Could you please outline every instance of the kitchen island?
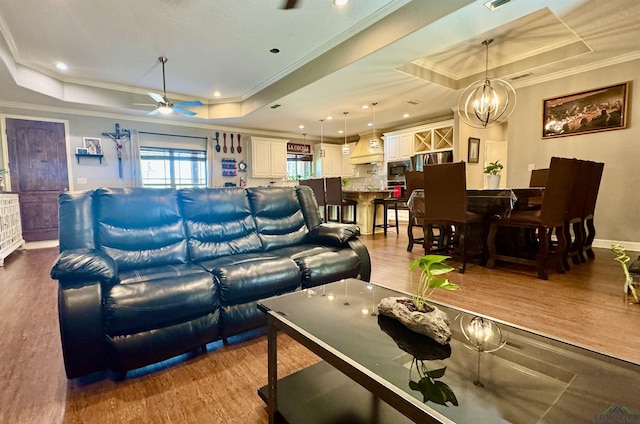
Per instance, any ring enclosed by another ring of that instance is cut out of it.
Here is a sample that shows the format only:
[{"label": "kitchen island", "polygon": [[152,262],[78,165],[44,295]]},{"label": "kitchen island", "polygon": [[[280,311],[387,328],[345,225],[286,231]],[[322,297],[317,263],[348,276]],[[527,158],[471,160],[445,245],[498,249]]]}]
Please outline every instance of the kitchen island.
[{"label": "kitchen island", "polygon": [[[357,212],[357,224],[360,228],[361,234],[372,234],[373,219],[374,207],[373,203],[375,198],[385,198],[389,197],[393,194],[393,190],[385,189],[345,189],[343,192],[343,196],[348,199],[356,200],[357,202],[356,208]],[[377,215],[377,224],[382,224],[383,218],[382,208]]]}]

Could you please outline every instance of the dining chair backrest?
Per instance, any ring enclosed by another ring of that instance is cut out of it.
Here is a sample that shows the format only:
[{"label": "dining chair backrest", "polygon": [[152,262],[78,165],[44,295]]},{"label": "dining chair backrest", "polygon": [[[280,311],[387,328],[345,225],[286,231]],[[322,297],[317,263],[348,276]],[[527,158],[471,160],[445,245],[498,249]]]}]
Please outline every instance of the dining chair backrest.
[{"label": "dining chair backrest", "polygon": [[577,170],[578,162],[576,159],[561,158],[553,157],[551,161],[548,175],[547,182],[543,196],[540,217],[542,224],[548,227],[563,226],[567,213],[568,204],[570,200]]},{"label": "dining chair backrest", "polygon": [[577,160],[574,181],[569,202],[567,206],[567,215],[565,220],[567,222],[582,218],[584,214],[589,189],[592,170],[592,166],[594,162],[582,160]]},{"label": "dining chair backrest", "polygon": [[319,207],[324,207],[326,203],[325,200],[325,193],[324,180],[321,178],[317,178],[313,179],[299,180],[299,184],[309,186],[312,190],[316,199],[317,203]]},{"label": "dining chair backrest", "polygon": [[423,167],[424,182],[425,220],[463,222],[466,220],[467,199],[466,196],[466,173],[465,162],[462,162],[427,165]]},{"label": "dining chair backrest", "polygon": [[604,163],[594,162],[592,166],[590,178],[590,182],[587,197],[585,204],[584,214],[583,218],[594,214],[600,184],[603,173]]},{"label": "dining chair backrest", "polygon": [[406,193],[406,197],[410,197],[412,192],[416,189],[420,189],[424,188],[424,177],[422,171],[405,171]]},{"label": "dining chair backrest", "polygon": [[545,187],[548,175],[549,168],[542,169],[536,169],[532,170],[530,178],[529,187]]},{"label": "dining chair backrest", "polygon": [[342,181],[341,177],[329,177],[324,179],[326,205],[342,205]]}]

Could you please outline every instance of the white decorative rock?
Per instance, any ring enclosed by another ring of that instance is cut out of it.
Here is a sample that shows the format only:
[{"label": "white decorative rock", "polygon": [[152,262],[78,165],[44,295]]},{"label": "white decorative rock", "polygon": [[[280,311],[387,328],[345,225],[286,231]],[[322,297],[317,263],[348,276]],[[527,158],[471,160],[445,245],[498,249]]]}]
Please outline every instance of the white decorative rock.
[{"label": "white decorative rock", "polygon": [[451,332],[449,326],[450,322],[447,314],[436,308],[432,305],[428,305],[434,309],[429,312],[411,311],[403,302],[398,300],[407,300],[407,298],[401,297],[389,297],[381,300],[377,307],[380,314],[396,319],[406,327],[412,331],[428,336],[437,342],[443,345],[448,344],[451,339]]}]

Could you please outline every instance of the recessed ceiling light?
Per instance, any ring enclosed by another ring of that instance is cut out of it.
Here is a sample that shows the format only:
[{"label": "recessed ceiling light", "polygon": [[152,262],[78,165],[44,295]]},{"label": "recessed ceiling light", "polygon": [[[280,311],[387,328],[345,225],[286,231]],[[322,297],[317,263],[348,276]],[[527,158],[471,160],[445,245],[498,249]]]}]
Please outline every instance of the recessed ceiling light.
[{"label": "recessed ceiling light", "polygon": [[64,71],[68,70],[68,65],[62,62],[58,62],[57,64],[56,62],[56,68],[59,70]]},{"label": "recessed ceiling light", "polygon": [[373,126],[373,122],[372,124],[371,122],[366,125],[370,127]]},{"label": "recessed ceiling light", "polygon": [[220,91],[218,91],[216,90],[213,94],[214,97],[221,97],[221,95]]},{"label": "recessed ceiling light", "polygon": [[343,134],[345,132],[343,130],[339,130],[338,132],[339,134]]},{"label": "recessed ceiling light", "polygon": [[364,109],[368,109],[369,107],[369,105],[365,105],[367,104],[364,105],[360,108]]},{"label": "recessed ceiling light", "polygon": [[302,124],[300,124],[298,128],[300,129],[304,129],[306,127]]},{"label": "recessed ceiling light", "polygon": [[332,116],[327,116],[326,119],[328,120],[332,120],[333,119]]},{"label": "recessed ceiling light", "polygon": [[277,48],[272,48],[270,51],[271,53],[276,54],[280,52],[281,51]]},{"label": "recessed ceiling light", "polygon": [[401,117],[405,118],[405,119],[410,117],[410,114],[406,113]]},{"label": "recessed ceiling light", "polygon": [[348,2],[348,0],[333,0],[333,4],[340,7],[345,6]]}]

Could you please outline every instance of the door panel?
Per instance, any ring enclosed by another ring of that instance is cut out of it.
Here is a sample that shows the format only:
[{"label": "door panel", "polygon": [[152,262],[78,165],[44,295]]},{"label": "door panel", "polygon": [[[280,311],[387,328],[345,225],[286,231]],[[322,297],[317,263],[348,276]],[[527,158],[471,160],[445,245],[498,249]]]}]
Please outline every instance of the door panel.
[{"label": "door panel", "polygon": [[23,236],[26,241],[49,240],[58,238],[58,195],[62,192],[68,190],[68,175],[64,124],[59,122],[49,122],[7,118],[6,122],[7,144],[9,155],[9,164],[11,179],[11,191],[19,192]]}]

